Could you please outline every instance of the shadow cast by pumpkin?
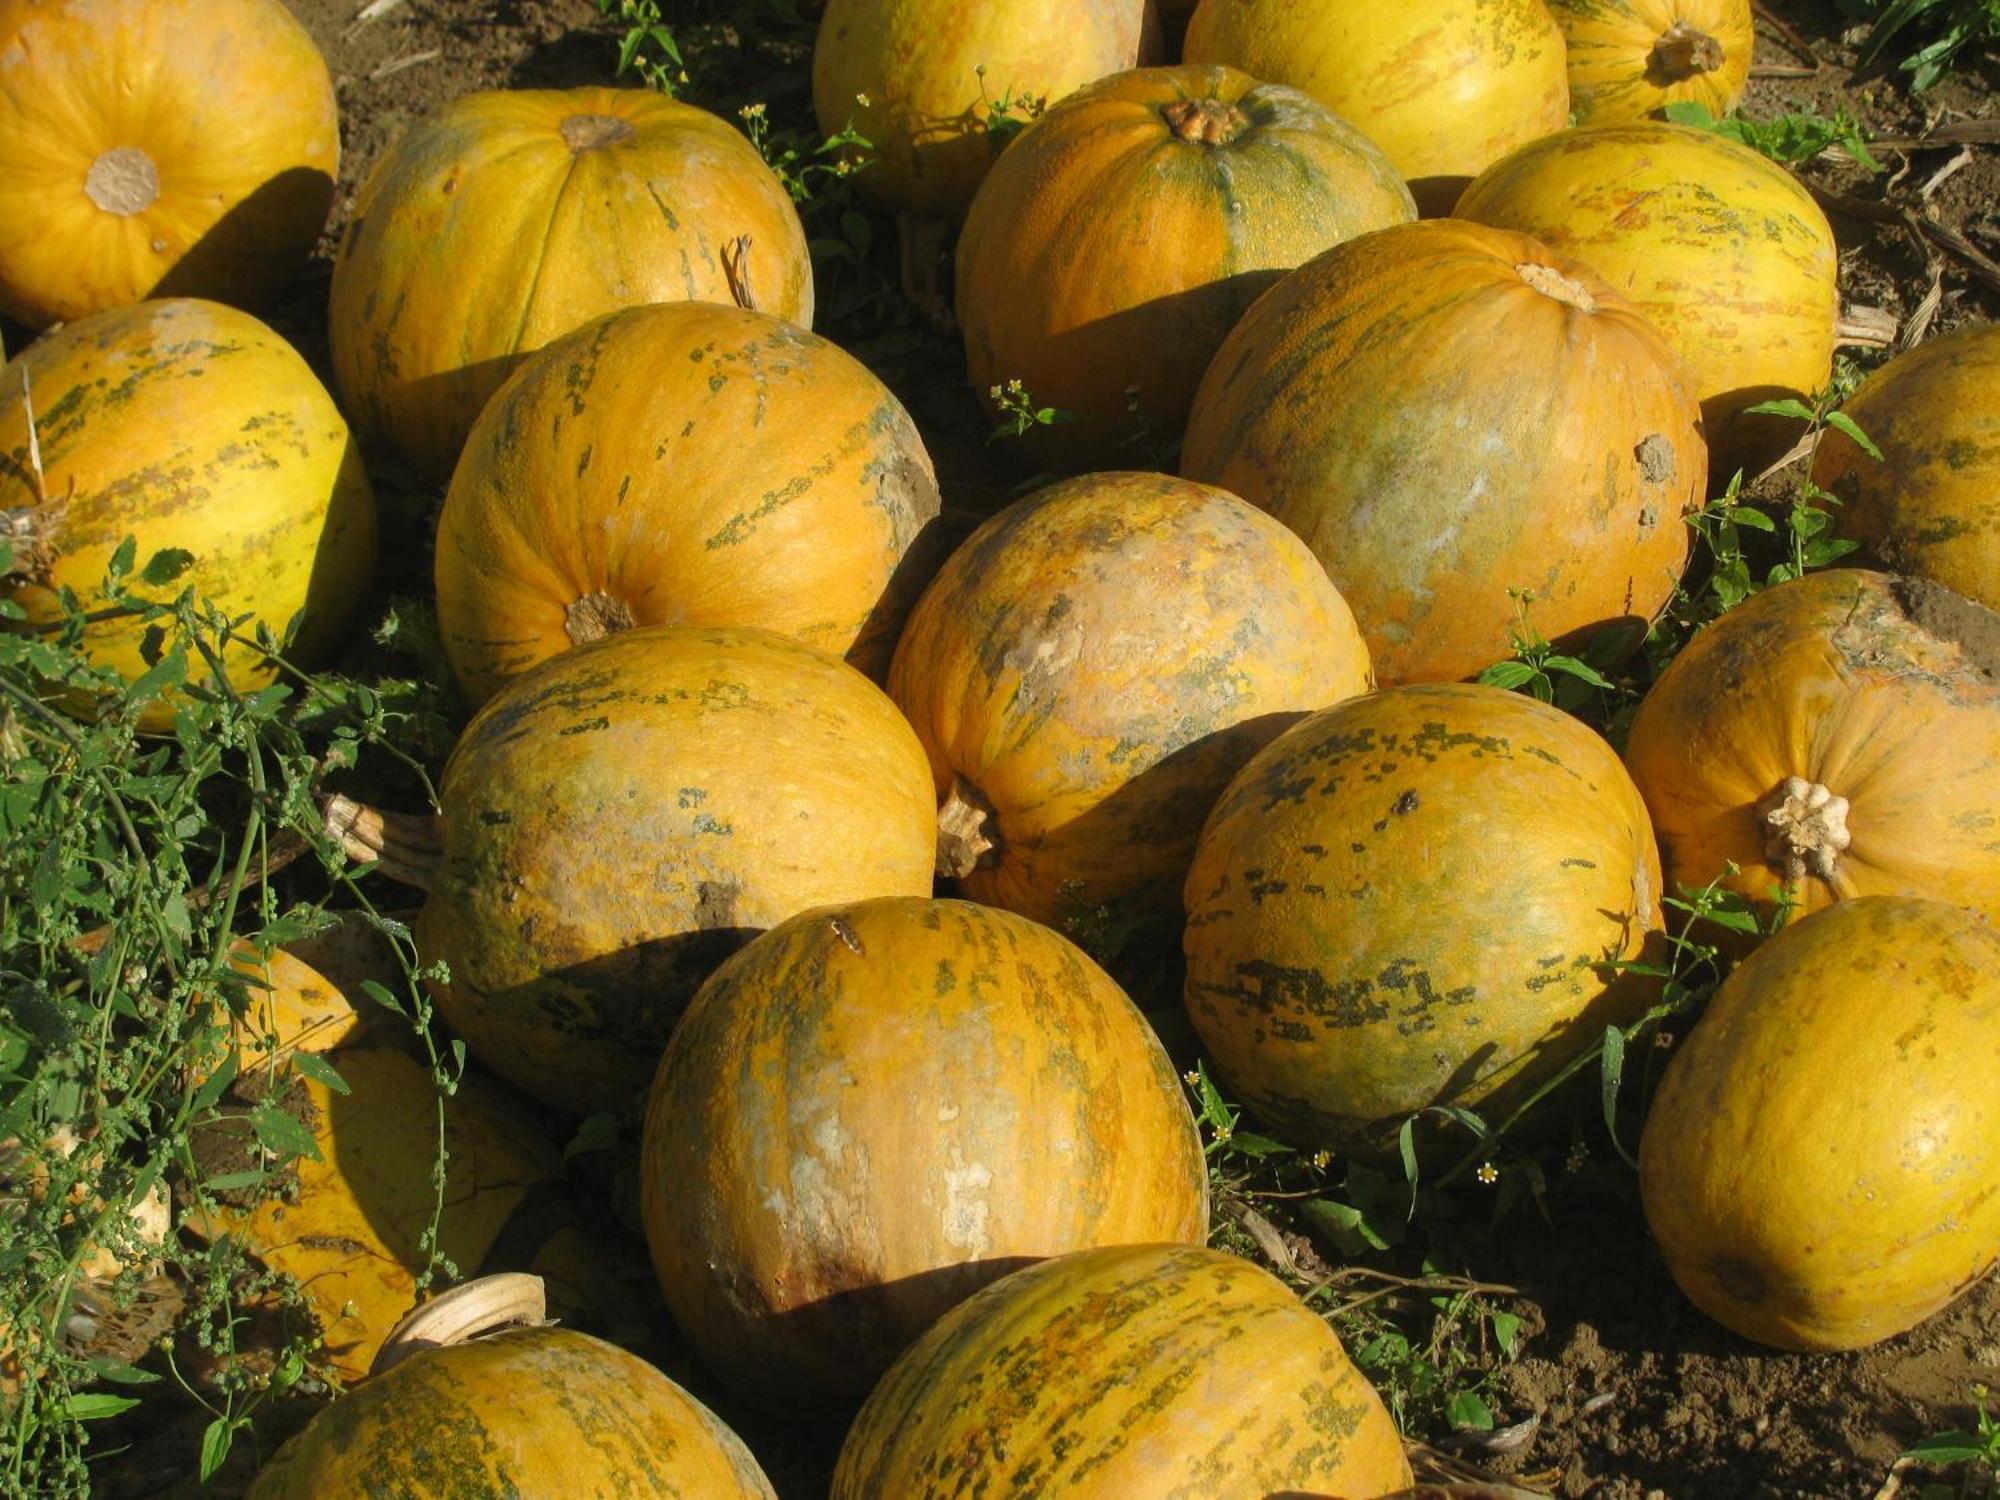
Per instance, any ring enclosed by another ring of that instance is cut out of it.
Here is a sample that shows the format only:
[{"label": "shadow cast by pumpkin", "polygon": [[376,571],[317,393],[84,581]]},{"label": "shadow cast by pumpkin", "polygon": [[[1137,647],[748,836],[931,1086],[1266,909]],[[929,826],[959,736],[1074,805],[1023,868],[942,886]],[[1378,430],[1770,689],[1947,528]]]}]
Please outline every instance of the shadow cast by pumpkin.
[{"label": "shadow cast by pumpkin", "polygon": [[325,172],[295,166],[267,180],[229,210],[191,245],[160,281],[144,295],[148,298],[195,297],[224,302],[260,314],[269,313],[289,284],[303,273],[332,205],[335,183]]}]

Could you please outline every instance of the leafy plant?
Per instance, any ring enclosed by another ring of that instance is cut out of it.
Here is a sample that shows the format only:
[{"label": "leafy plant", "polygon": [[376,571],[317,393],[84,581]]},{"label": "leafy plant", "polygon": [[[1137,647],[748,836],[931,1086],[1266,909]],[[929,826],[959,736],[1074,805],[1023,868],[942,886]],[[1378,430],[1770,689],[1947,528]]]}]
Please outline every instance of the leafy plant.
[{"label": "leafy plant", "polygon": [[1036,426],[1048,426],[1080,420],[1077,413],[1051,406],[1037,406],[1021,380],[1014,379],[989,388],[989,397],[998,408],[998,419],[988,438],[988,443],[1008,438],[1019,438]]},{"label": "leafy plant", "polygon": [[1860,123],[1842,107],[1831,117],[1810,113],[1790,113],[1760,122],[1734,113],[1718,120],[1702,102],[1680,101],[1665,105],[1664,113],[1670,121],[1719,134],[1747,146],[1774,161],[1789,166],[1810,160],[1835,147],[1873,173],[1883,170],[1882,164],[1871,155]]},{"label": "leafy plant", "polygon": [[1964,1483],[1958,1487],[1926,1486],[1923,1493],[1928,1500],[1935,1488],[1941,1500],[1991,1491],[2000,1479],[2000,1413],[1989,1412],[1986,1401],[1991,1393],[1984,1385],[1974,1386],[1976,1417],[1973,1430],[1952,1430],[1930,1435],[1905,1452],[1904,1457],[1933,1467],[1965,1467]]},{"label": "leafy plant", "polygon": [[617,76],[635,75],[649,87],[673,98],[690,80],[686,65],[672,29],[666,24],[659,0],[596,0],[600,14],[625,26],[620,42]]},{"label": "leafy plant", "polygon": [[1571,712],[1578,712],[1597,695],[1602,695],[1603,706],[1613,708],[1633,693],[1606,677],[1600,667],[1609,668],[1636,644],[1637,632],[1610,628],[1598,632],[1578,656],[1557,651],[1532,623],[1528,613],[1537,596],[1533,589],[1509,588],[1509,595],[1516,603],[1517,619],[1510,632],[1514,655],[1486,668],[1476,680],[1485,685],[1522,692]]},{"label": "leafy plant", "polygon": [[1859,66],[1866,69],[1877,61],[1891,42],[1902,36],[1929,37],[1900,61],[1899,69],[1910,74],[1912,91],[1924,92],[1947,75],[1964,49],[2000,39],[2000,0],[1858,0],[1848,0],[1847,9],[1874,15],[1874,23],[1861,49]]}]

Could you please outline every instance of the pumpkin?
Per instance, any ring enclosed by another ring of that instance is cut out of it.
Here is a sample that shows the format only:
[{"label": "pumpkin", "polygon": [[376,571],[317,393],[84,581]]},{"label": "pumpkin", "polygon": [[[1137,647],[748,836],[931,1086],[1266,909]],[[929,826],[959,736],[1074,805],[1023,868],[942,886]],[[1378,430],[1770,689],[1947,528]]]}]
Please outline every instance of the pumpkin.
[{"label": "pumpkin", "polygon": [[1180,891],[1203,816],[1250,755],[1305,714],[1372,687],[1367,651],[1347,606],[1307,547],[1276,521],[1221,490],[1157,474],[1117,473],[1081,477],[1040,490],[988,521],[951,558],[915,609],[891,670],[888,689],[925,742],[940,795],[939,870],[968,895],[1055,924],[1106,908],[1111,929],[1136,937],[1178,924]]},{"label": "pumpkin", "polygon": [[1948,898],[2000,920],[2000,860],[1992,826],[2000,785],[2000,617],[1928,581],[1838,568],[1779,584],[1735,607],[1703,631],[1670,663],[1637,709],[1625,755],[1659,832],[1668,880],[1692,888],[1716,881],[1768,912],[1775,889],[1788,886],[1803,913],[1870,893]]},{"label": "pumpkin", "polygon": [[965,1296],[1029,1261],[1095,1245],[1205,1240],[1208,1206],[1205,1158],[1174,1067],[1138,1010],[1106,973],[1060,935],[1019,916],[965,902],[893,897],[814,908],[752,941],[705,984],[667,1048],[649,1099],[642,1149],[642,1206],[649,1242],[668,1307],[701,1356],[734,1386],[759,1398],[832,1404],[857,1402],[907,1344]]},{"label": "pumpkin", "polygon": [[477,1058],[532,1097],[577,1115],[620,1104],[646,1087],[674,1022],[709,971],[755,933],[811,906],[878,895],[929,895],[935,843],[932,780],[922,747],[891,701],[855,669],[815,649],[757,628],[679,626],[628,630],[559,655],[509,681],[469,723],[442,774],[440,819],[393,819],[337,801],[329,813],[352,849],[430,893],[415,927],[421,952],[450,966],[437,1005]]},{"label": "pumpkin", "polygon": [[0,7],[0,311],[36,330],[151,297],[198,296],[261,308],[303,267],[327,216],[340,160],[336,100],[327,67],[310,36],[278,0],[141,0],[109,5],[83,0],[19,0]]},{"label": "pumpkin", "polygon": [[1225,1252],[1181,1245],[1145,1245],[1077,1251],[1012,1273],[957,1306],[912,1347],[877,1385],[842,1445],[830,1500],[938,1500],[965,1494],[1031,1494],[1053,1500],[1114,1500],[1118,1497],[1196,1495],[1222,1500],[1283,1495],[1373,1496],[1411,1482],[1395,1424],[1327,1324],[1261,1267]]},{"label": "pumpkin", "polygon": [[2000,1100],[2000,935],[1985,920],[1945,901],[1875,895],[1848,901],[1788,926],[1733,970],[1668,1065],[1646,1120],[1640,1151],[1642,1205],[1675,1280],[1701,1310],[1747,1338],[1789,1350],[1854,1350],[1905,1331],[1964,1293],[2000,1256]]},{"label": "pumpkin", "polygon": [[1687,102],[1703,105],[1718,119],[1735,105],[1747,86],[1755,40],[1750,0],[1545,0],[1566,41],[1570,100],[1578,124],[1637,120],[1657,113],[1668,104]]},{"label": "pumpkin", "polygon": [[1893,570],[1930,579],[1990,609],[2000,609],[2000,327],[1976,324],[1920,345],[1883,365],[1843,407],[1846,413],[1883,453],[1878,461],[1836,428],[1824,431],[1812,467],[1813,480],[1837,496],[1836,532],[1861,542],[1869,554]]},{"label": "pumpkin", "polygon": [[912,549],[940,509],[932,465],[905,408],[864,366],[827,341],[765,313],[684,301],[628,310],[599,320],[531,357],[482,413],[454,476],[439,524],[436,565],[439,628],[446,651],[473,702],[483,702],[507,678],[568,647],[637,625],[738,624],[766,627],[825,649],[880,677],[916,589],[928,549]]},{"label": "pumpkin", "polygon": [[[1586,268],[1527,237],[1450,220],[1398,226],[1339,245],[1293,273],[1264,296],[1223,344],[1199,388],[1182,453],[1182,472],[1262,505],[1307,541],[1355,611],[1383,683],[1459,679],[1509,655],[1523,607],[1514,594],[1532,589],[1529,625],[1551,639],[1577,639],[1618,623],[1638,628],[1669,600],[1690,546],[1683,515],[1704,501],[1707,469],[1697,407],[1673,357],[1644,318]],[[1496,378],[1493,351],[1505,350],[1506,378]]]},{"label": "pumpkin", "polygon": [[1224,63],[1265,81],[1300,88],[1367,134],[1407,180],[1426,215],[1443,214],[1470,178],[1518,146],[1564,128],[1570,115],[1564,39],[1541,0],[1450,0],[1423,5],[1346,0],[1301,5],[1292,0],[1202,0],[1189,23],[1183,53],[1187,63]]},{"label": "pumpkin", "polygon": [[820,127],[830,135],[850,125],[874,147],[856,184],[877,202],[924,218],[955,221],[962,218],[1005,137],[993,128],[997,119],[1016,125],[1033,111],[1094,80],[1136,65],[1149,27],[1147,0],[1079,0],[1059,6],[1042,0],[829,0],[816,37],[812,66],[813,101]]},{"label": "pumpkin", "polygon": [[1346,701],[1308,719],[1253,758],[1221,797],[1203,830],[1187,883],[1186,1008],[1208,1054],[1254,1116],[1289,1140],[1368,1154],[1391,1148],[1403,1120],[1440,1105],[1472,1109],[1497,1122],[1612,1024],[1632,1022],[1657,993],[1657,981],[1617,966],[1653,951],[1661,930],[1659,862],[1645,807],[1610,747],[1575,718],[1527,697],[1473,684],[1401,687]]},{"label": "pumpkin", "polygon": [[1086,87],[1050,110],[993,167],[974,202],[957,250],[956,305],[972,383],[993,409],[990,388],[1018,379],[1036,399],[1073,413],[1075,421],[1029,428],[1022,450],[1042,468],[1065,471],[1109,467],[1144,439],[1167,443],[1180,436],[1197,383],[1216,348],[1250,303],[1286,271],[1343,239],[1415,217],[1408,191],[1380,151],[1354,128],[1297,90],[1262,84],[1228,67],[1187,67],[1127,71]]},{"label": "pumpkin", "polygon": [[1797,434],[1795,424],[1746,413],[1754,403],[1817,392],[1830,378],[1839,307],[1836,245],[1825,215],[1792,173],[1748,148],[1707,131],[1666,123],[1642,122],[1585,126],[1523,147],[1485,171],[1459,199],[1456,216],[1529,234],[1586,263],[1639,307],[1683,361],[1703,407],[1705,430],[1720,473],[1753,463]]},{"label": "pumpkin", "polygon": [[744,135],[715,115],[643,89],[584,88],[566,91],[489,91],[460,96],[406,131],[369,173],[338,249],[331,290],[329,333],[335,384],[363,436],[394,451],[429,481],[444,483],[481,409],[524,355],[612,310],[664,301],[736,302],[810,327],[813,309],[811,273],[803,230],[786,191]]},{"label": "pumpkin", "polygon": [[[634,1354],[583,1333],[543,1324],[532,1300],[524,1323],[480,1335],[479,1321],[440,1333],[417,1321],[428,1315],[456,1321],[453,1296],[491,1297],[487,1283],[474,1282],[429,1304],[398,1332],[400,1358],[320,1414],[280,1450],[250,1486],[251,1500],[314,1500],[333,1495],[461,1496],[646,1495],[672,1500],[775,1500],[775,1493],[748,1449],[720,1419],[663,1373]],[[527,1277],[495,1277],[488,1282],[533,1281]]]},{"label": "pumpkin", "polygon": [[[376,557],[373,493],[346,424],[305,361],[274,332],[248,313],[197,299],[170,299],[117,308],[72,323],[34,343],[0,372],[0,476],[0,514],[15,511],[15,577],[0,586],[34,623],[61,619],[60,589],[95,599],[122,540],[131,535],[141,569],[157,553],[181,548],[195,558],[187,573],[155,587],[135,572],[124,585],[139,596],[170,600],[188,586],[232,617],[247,615],[279,634],[300,616],[287,657],[311,667],[330,654],[364,599]],[[134,678],[152,667],[151,625],[120,613],[88,624],[81,640],[94,665]],[[273,681],[275,666],[253,645],[248,624],[219,654],[232,685],[245,691]],[[140,727],[158,732],[173,725],[173,699],[155,697],[140,712]]]}]

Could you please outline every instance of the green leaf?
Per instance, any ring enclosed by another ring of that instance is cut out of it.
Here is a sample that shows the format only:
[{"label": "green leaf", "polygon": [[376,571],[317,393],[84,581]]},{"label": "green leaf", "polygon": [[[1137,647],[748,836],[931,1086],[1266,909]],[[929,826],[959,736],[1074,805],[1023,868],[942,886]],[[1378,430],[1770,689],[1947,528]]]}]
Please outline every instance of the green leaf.
[{"label": "green leaf", "polygon": [[329,1061],[322,1055],[310,1051],[296,1050],[289,1054],[288,1061],[298,1072],[338,1094],[347,1095],[351,1093],[351,1088]]},{"label": "green leaf", "polygon": [[1293,1149],[1275,1140],[1250,1132],[1232,1131],[1226,1143],[1232,1150],[1253,1158],[1263,1159],[1293,1154]]},{"label": "green leaf", "polygon": [[1755,914],[1744,910],[1717,907],[1704,912],[1705,918],[1730,931],[1750,935],[1757,935],[1760,929]]},{"label": "green leaf", "polygon": [[393,1013],[400,1017],[408,1018],[408,1012],[403,1003],[386,987],[376,980],[368,979],[361,982],[361,989],[366,996]]},{"label": "green leaf", "polygon": [[190,1113],[196,1117],[209,1111],[237,1079],[241,1068],[241,1053],[234,1046],[222,1063],[201,1085],[190,1102]]},{"label": "green leaf", "polygon": [[222,1467],[230,1454],[236,1423],[226,1416],[218,1416],[208,1424],[202,1440],[199,1462],[199,1479],[205,1485]]},{"label": "green leaf", "polygon": [[1517,689],[1538,675],[1536,668],[1530,664],[1519,660],[1508,660],[1495,663],[1480,673],[1477,680],[1480,684],[1506,690]]},{"label": "green leaf", "polygon": [[1602,1112],[1606,1128],[1623,1155],[1623,1147],[1619,1140],[1616,1119],[1617,1104],[1620,1091],[1625,1054],[1626,1036],[1620,1028],[1614,1025],[1606,1028],[1603,1039],[1600,1067]]},{"label": "green leaf", "polygon": [[265,1102],[249,1114],[252,1129],[258,1141],[265,1149],[282,1158],[304,1158],[316,1161],[323,1160],[318,1145],[311,1132],[297,1119],[273,1103]]},{"label": "green leaf", "polygon": [[235,1192],[258,1185],[265,1181],[268,1174],[262,1169],[249,1169],[213,1176],[203,1180],[202,1186],[211,1193]]},{"label": "green leaf", "polygon": [[183,549],[167,548],[154,553],[148,560],[141,573],[142,580],[148,585],[162,587],[173,582],[183,575],[195,561],[194,554]]},{"label": "green leaf", "polygon": [[1980,1461],[1989,1457],[1987,1449],[1979,1444],[1974,1434],[1954,1430],[1926,1437],[1905,1451],[1905,1456],[1917,1458],[1932,1464],[1949,1464]]},{"label": "green leaf", "polygon": [[128,534],[118,545],[107,564],[107,573],[110,579],[115,582],[121,581],[131,573],[136,557],[136,538]]},{"label": "green leaf", "polygon": [[80,1392],[69,1395],[63,1404],[65,1414],[72,1420],[80,1422],[110,1418],[140,1405],[139,1399],[103,1393]]},{"label": "green leaf", "polygon": [[1668,102],[1664,107],[1663,114],[1668,121],[1695,128],[1714,131],[1719,123],[1705,103],[1692,100]]},{"label": "green leaf", "polygon": [[1504,1356],[1509,1359],[1516,1358],[1519,1346],[1519,1338],[1522,1319],[1517,1315],[1502,1311],[1494,1311],[1490,1316],[1496,1342]]},{"label": "green leaf", "polygon": [[1884,461],[1884,455],[1878,447],[1844,411],[1834,411],[1827,414],[1825,420],[1827,425],[1847,436],[1868,455],[1878,461]]},{"label": "green leaf", "polygon": [[1362,1208],[1328,1199],[1307,1199],[1300,1204],[1300,1211],[1310,1227],[1318,1231],[1344,1256],[1359,1257],[1374,1251],[1390,1248],[1392,1240],[1372,1223],[1370,1217]]},{"label": "green leaf", "polygon": [[94,1357],[86,1362],[97,1378],[117,1384],[140,1385],[157,1382],[162,1378],[159,1374],[137,1368],[129,1364]]},{"label": "green leaf", "polygon": [[1454,1430],[1492,1431],[1496,1420],[1487,1404],[1476,1392],[1462,1391],[1453,1395],[1447,1405],[1446,1417]]},{"label": "green leaf", "polygon": [[[1414,1184],[1419,1178],[1419,1166],[1414,1143],[1415,1115],[1404,1120],[1398,1131],[1398,1147],[1406,1182]],[[1410,1209],[1414,1213],[1414,1198]]]},{"label": "green leaf", "polygon": [[1752,405],[1744,409],[1751,413],[1787,416],[1809,423],[1815,420],[1816,414],[1811,406],[1795,398],[1782,398]]},{"label": "green leaf", "polygon": [[1595,687],[1615,692],[1615,685],[1584,661],[1571,656],[1558,654],[1547,657],[1544,663],[1545,669],[1564,673]]}]

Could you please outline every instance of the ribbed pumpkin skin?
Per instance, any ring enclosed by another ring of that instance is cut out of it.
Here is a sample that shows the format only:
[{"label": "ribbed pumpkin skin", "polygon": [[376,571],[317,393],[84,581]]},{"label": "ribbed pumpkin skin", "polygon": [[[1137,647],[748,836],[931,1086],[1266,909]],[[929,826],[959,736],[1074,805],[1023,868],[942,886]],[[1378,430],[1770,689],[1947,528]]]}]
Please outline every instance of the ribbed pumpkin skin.
[{"label": "ribbed pumpkin skin", "polygon": [[1646,1216],[1677,1283],[1702,1310],[1745,1337],[1786,1349],[1820,1351],[1857,1349],[1910,1329],[1968,1289],[2000,1254],[2000,1099],[2000,934],[1977,916],[1947,902],[1869,896],[1789,925],[1734,970],[1671,1061],[1650,1109],[1639,1153]]},{"label": "ribbed pumpkin skin", "polygon": [[261,308],[302,268],[326,220],[340,159],[336,100],[327,67],[311,38],[278,0],[16,0],[0,8],[0,312],[37,329],[150,297],[201,296]]},{"label": "ribbed pumpkin skin", "polygon": [[1411,1482],[1396,1426],[1331,1329],[1272,1275],[1242,1258],[1203,1248],[1158,1244],[1083,1251],[1016,1272],[959,1305],[912,1347],[875,1388],[842,1446],[830,1500],[938,1500],[969,1495],[1030,1494],[1050,1500],[1273,1500],[1279,1495],[1374,1496]]},{"label": "ribbed pumpkin skin", "polygon": [[1409,182],[1419,206],[1428,214],[1446,213],[1464,182],[1515,148],[1566,126],[1570,110],[1563,37],[1541,0],[1448,0],[1423,5],[1350,0],[1300,5],[1296,0],[1202,0],[1189,23],[1183,52],[1186,63],[1224,63],[1260,79],[1307,91],[1374,141]]},{"label": "ribbed pumpkin skin", "polygon": [[1509,589],[1533,588],[1530,622],[1550,639],[1653,616],[1671,595],[1690,545],[1682,514],[1704,500],[1707,468],[1697,406],[1672,355],[1643,317],[1586,268],[1527,237],[1452,220],[1396,226],[1336,247],[1294,272],[1251,309],[1220,349],[1197,394],[1181,458],[1182,472],[1263,506],[1308,542],[1356,613],[1383,684],[1459,679],[1509,655],[1520,608]]},{"label": "ribbed pumpkin skin", "polygon": [[[1747,84],[1755,44],[1751,0],[1545,0],[1566,41],[1571,106],[1579,125],[1645,119],[1671,103],[1690,102],[1703,104],[1718,119],[1737,103]],[[1698,63],[1684,61],[1687,49],[1673,44],[1693,32],[1701,39]]]},{"label": "ribbed pumpkin skin", "polygon": [[1675,885],[1698,886],[1715,879],[1761,905],[1792,877],[1781,850],[1774,859],[1760,806],[1793,776],[1851,802],[1844,822],[1852,840],[1824,879],[1807,868],[1797,879],[1797,896],[1804,913],[1870,893],[1951,899],[2000,921],[2000,852],[1991,820],[2000,803],[2000,618],[1934,585],[1857,570],[1827,570],[1776,586],[1736,607],[1694,638],[1664,672],[1636,711],[1625,755],[1659,832],[1667,877]]},{"label": "ribbed pumpkin skin", "polygon": [[[133,592],[170,599],[189,585],[233,615],[254,614],[278,634],[300,610],[305,615],[288,656],[303,667],[317,665],[340,639],[365,595],[376,557],[375,504],[358,449],[334,403],[301,357],[275,332],[248,314],[213,302],[173,298],[114,309],[68,325],[32,345],[0,373],[11,398],[0,403],[0,508],[32,511],[57,555],[38,580],[9,587],[31,621],[53,621],[62,615],[55,590],[66,585],[86,600],[97,597],[109,560],[127,534],[136,537],[138,566],[162,549],[183,548],[197,559],[188,572],[160,590],[129,579]],[[95,663],[134,678],[146,670],[144,625],[111,618],[86,627],[83,644]],[[241,690],[261,686],[274,675],[265,659],[248,646],[230,646],[221,654],[232,681]],[[27,415],[19,396],[24,374],[31,388],[49,506],[39,506],[33,490]],[[173,724],[171,701],[161,699],[141,712],[141,727],[163,731]]]},{"label": "ribbed pumpkin skin", "polygon": [[[392,449],[431,481],[444,483],[480,410],[523,356],[613,310],[666,301],[742,302],[810,327],[814,298],[804,233],[787,193],[744,136],[720,117],[643,89],[586,88],[567,91],[487,91],[462,96],[410,128],[369,173],[336,259],[328,318],[336,387],[365,437]],[[749,236],[748,258],[733,281],[729,264],[741,236]]]},{"label": "ribbed pumpkin skin", "polygon": [[911,1341],[968,1294],[1029,1261],[1098,1245],[1205,1240],[1209,1197],[1203,1152],[1171,1061],[1134,1005],[1106,974],[1059,934],[1012,914],[959,901],[889,898],[810,910],[757,939],[720,969],[697,997],[666,1050],[649,1102],[642,1154],[642,1208],[660,1282],[675,1318],[707,1363],[748,1395],[852,1406]]},{"label": "ribbed pumpkin skin", "polygon": [[1813,479],[1842,500],[1834,518],[1838,534],[1860,540],[1869,553],[1894,571],[1929,578],[1991,609],[2000,609],[2000,328],[1978,324],[1921,344],[1879,368],[1843,408],[1885,455],[1878,462],[1835,428],[1824,432],[1813,466]]},{"label": "ribbed pumpkin skin", "polygon": [[643,1495],[672,1500],[775,1500],[775,1493],[747,1448],[715,1415],[653,1366],[613,1345],[561,1327],[518,1328],[476,1341],[418,1352],[332,1405],[279,1451],[250,1487],[253,1500],[318,1500],[337,1495],[380,1497],[384,1500],[448,1500],[472,1496]]},{"label": "ribbed pumpkin skin", "polygon": [[1038,491],[984,524],[948,562],[918,604],[892,666],[888,689],[925,742],[940,795],[991,809],[980,835],[997,846],[958,881],[964,894],[1053,924],[1108,905],[1121,926],[1166,926],[1180,917],[1180,891],[1205,812],[1248,757],[1303,715],[1372,687],[1367,651],[1347,606],[1309,550],[1282,525],[1228,493],[1164,475],[1120,473],[1079,477]]},{"label": "ribbed pumpkin skin", "polygon": [[1210,1056],[1256,1118],[1290,1140],[1364,1152],[1388,1148],[1404,1118],[1437,1103],[1501,1113],[1614,1023],[1628,1023],[1651,1001],[1657,982],[1610,967],[1646,952],[1661,929],[1659,862],[1645,808],[1611,748],[1573,717],[1531,699],[1478,685],[1403,687],[1348,701],[1309,719],[1254,758],[1219,801],[1203,831],[1187,884],[1187,1010]]},{"label": "ribbed pumpkin skin", "polygon": [[1747,148],[1709,132],[1662,122],[1587,126],[1533,143],[1492,166],[1467,189],[1454,211],[1457,217],[1527,233],[1586,263],[1639,307],[1684,362],[1702,406],[1706,432],[1720,476],[1769,445],[1770,423],[1781,423],[1788,444],[1796,424],[1741,415],[1750,404],[1819,390],[1829,379],[1839,309],[1836,244],[1824,213],[1791,173]]},{"label": "ribbed pumpkin skin", "polygon": [[[1415,208],[1401,179],[1372,141],[1308,96],[1219,66],[1126,71],[1088,86],[1048,112],[999,159],[976,197],[957,251],[956,306],[973,387],[991,407],[990,387],[1020,379],[1037,401],[1075,413],[1081,420],[1033,428],[1021,438],[1022,451],[1041,468],[1064,471],[1112,467],[1141,438],[1170,441],[1181,433],[1201,372],[1249,304],[1289,269],[1353,235],[1415,218]],[[1167,113],[1186,116],[1178,130]]]},{"label": "ribbed pumpkin skin", "polygon": [[485,409],[453,478],[439,525],[436,571],[439,624],[445,648],[472,702],[483,702],[509,676],[609,630],[661,624],[753,625],[797,638],[881,676],[918,585],[912,546],[940,509],[934,474],[922,441],[903,406],[864,366],[827,341],[771,316],[713,304],[682,302],[629,310],[598,321],[533,356]]},{"label": "ribbed pumpkin skin", "polygon": [[829,0],[817,34],[811,75],[816,116],[829,135],[851,122],[875,149],[857,184],[876,201],[901,211],[954,222],[963,218],[1000,145],[987,130],[989,107],[1006,100],[1012,120],[1022,119],[1024,95],[1053,103],[1091,81],[1138,64],[1147,21],[1145,0],[1075,0],[1056,8],[1042,0]]},{"label": "ribbed pumpkin skin", "polygon": [[510,682],[469,724],[443,773],[444,863],[417,926],[425,954],[447,958],[453,978],[438,1005],[480,1060],[536,1098],[585,1114],[645,1087],[678,1013],[715,965],[750,936],[812,905],[889,894],[928,895],[935,850],[934,797],[922,746],[889,699],[852,668],[812,648],[751,628],[658,627],[629,631],[558,656]]}]

